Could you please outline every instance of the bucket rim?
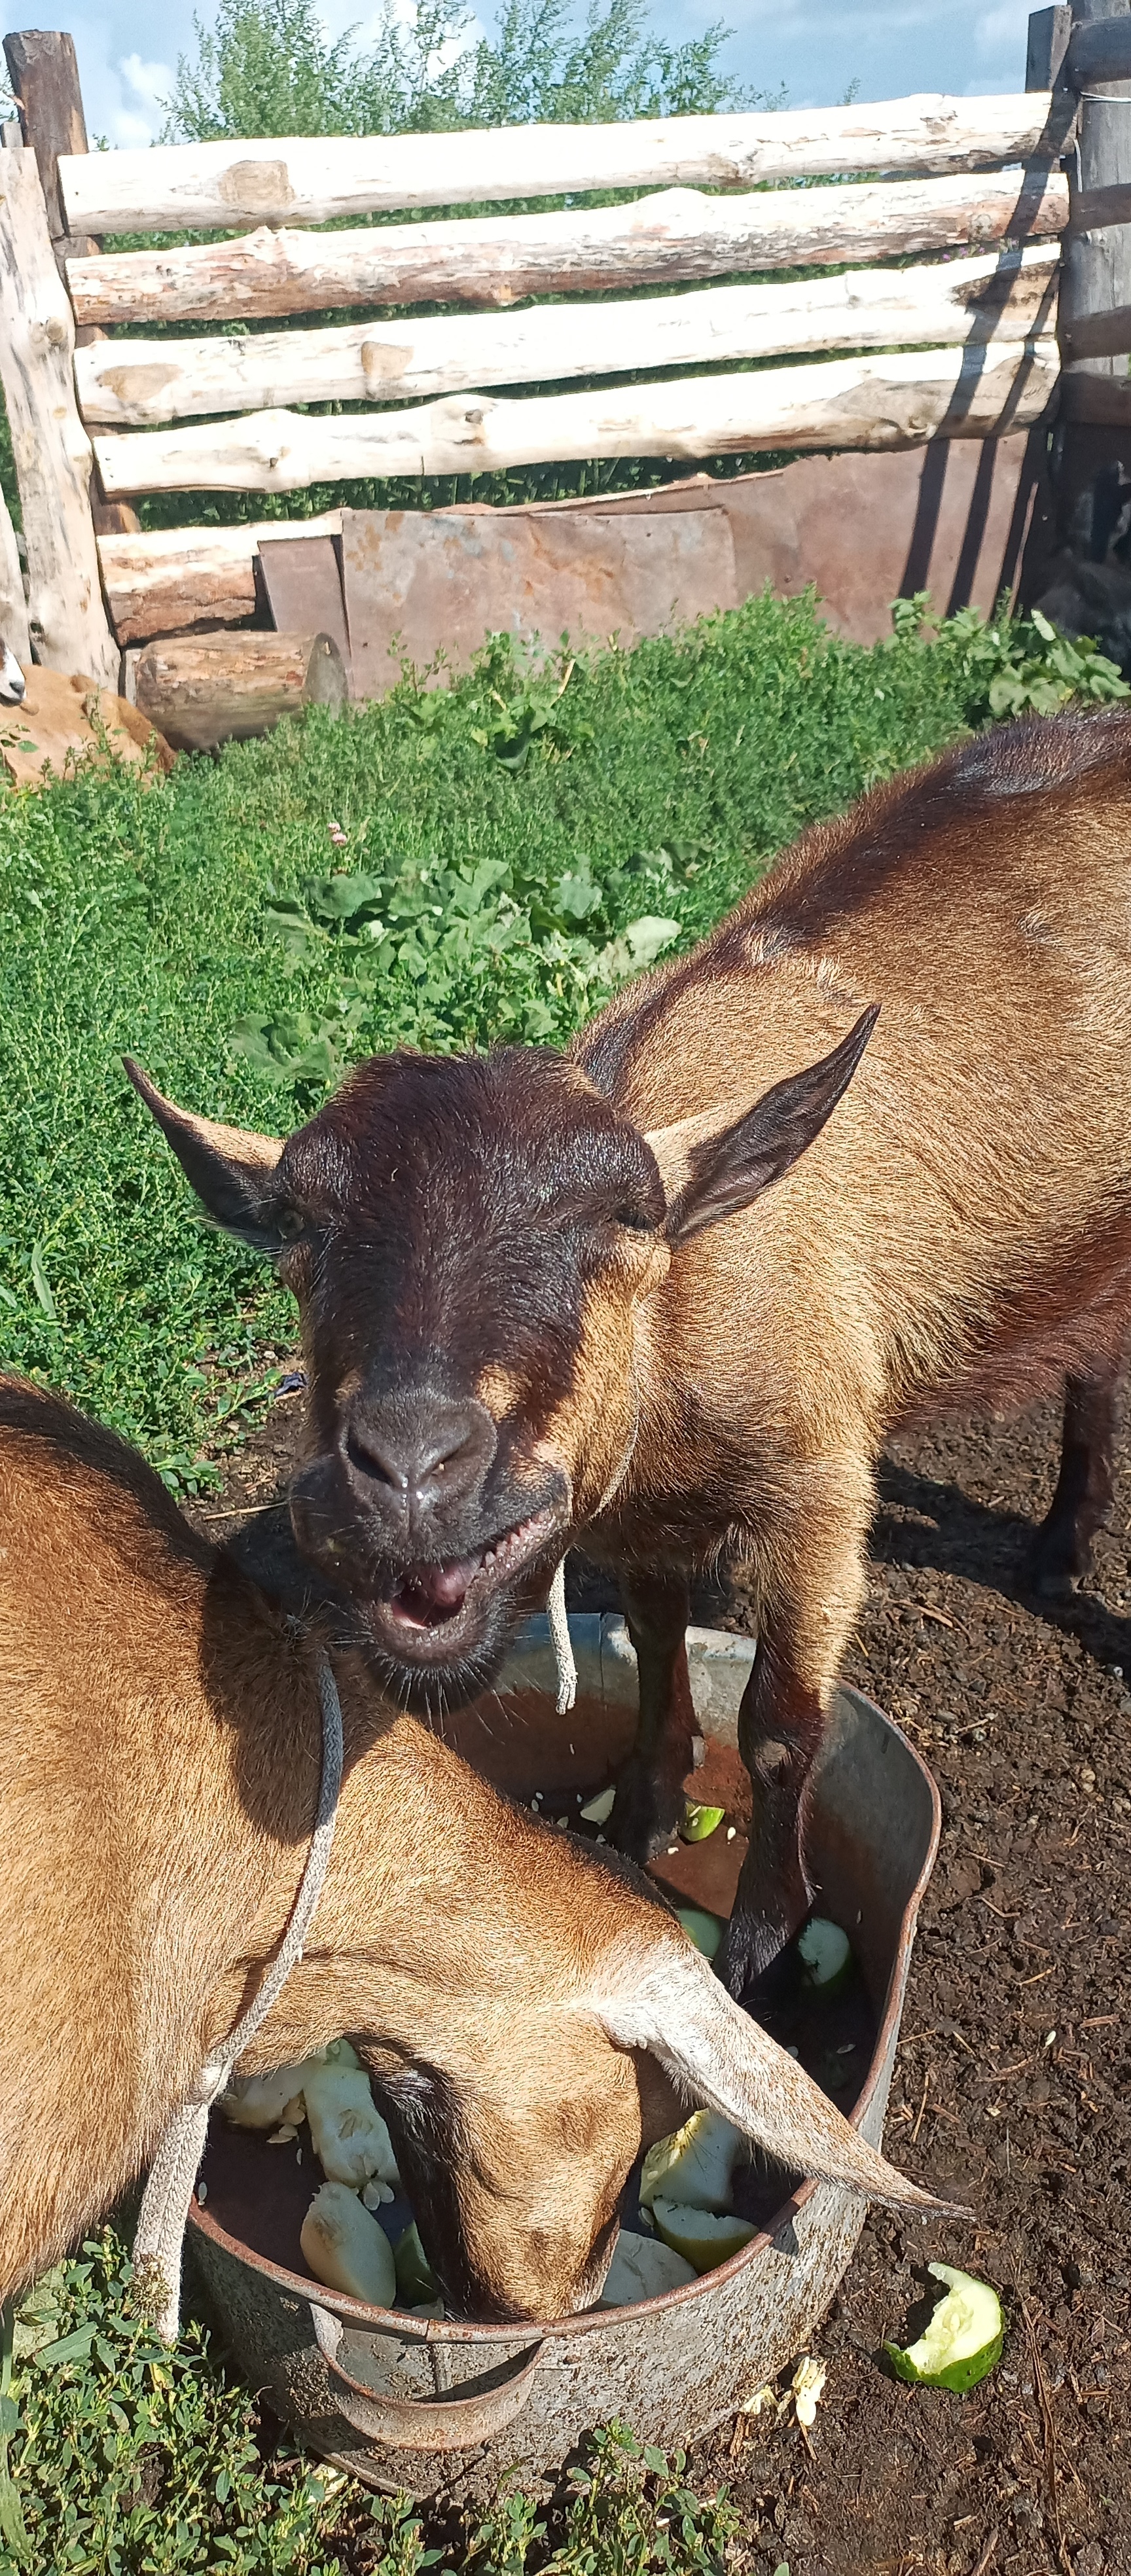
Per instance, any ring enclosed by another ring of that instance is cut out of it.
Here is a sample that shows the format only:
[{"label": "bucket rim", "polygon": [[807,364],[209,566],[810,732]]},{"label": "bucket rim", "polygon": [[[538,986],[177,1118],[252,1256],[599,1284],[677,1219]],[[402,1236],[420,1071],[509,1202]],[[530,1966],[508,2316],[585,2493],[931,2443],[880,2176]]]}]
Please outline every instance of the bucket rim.
[{"label": "bucket rim", "polygon": [[[187,2224],[221,2251],[256,2272],[286,2296],[315,2303],[345,2324],[423,2345],[503,2345],[616,2331],[627,2319],[668,2312],[694,2301],[715,2283],[729,2280],[768,2252],[822,2191],[849,2191],[849,2187],[814,2176],[803,2181],[772,2215],[763,2229],[724,2263],[690,2281],[629,2306],[582,2309],[552,2320],[518,2319],[499,2324],[443,2318],[419,2319],[402,2310],[384,2310],[327,2287],[271,2260],[232,2235],[193,2195]],[[942,1820],[940,1790],[928,1766],[898,1723],[864,1693],[843,1683],[836,1696],[855,1704],[901,1745],[928,1791],[931,1825],[921,1865],[903,1908],[873,2051],[861,2090],[848,2117],[851,2126],[860,2127],[894,2055],[919,1910],[938,1854]],[[725,1638],[729,1632],[710,1630],[701,1634]]]}]

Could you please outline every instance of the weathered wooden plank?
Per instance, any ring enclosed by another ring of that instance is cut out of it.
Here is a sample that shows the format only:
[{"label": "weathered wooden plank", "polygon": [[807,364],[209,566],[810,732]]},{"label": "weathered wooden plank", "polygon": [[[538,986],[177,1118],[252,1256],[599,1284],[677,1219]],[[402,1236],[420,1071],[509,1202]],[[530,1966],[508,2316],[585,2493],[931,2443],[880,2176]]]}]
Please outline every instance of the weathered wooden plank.
[{"label": "weathered wooden plank", "polygon": [[248,738],[268,731],[284,716],[295,715],[316,703],[340,713],[346,696],[345,676],[337,646],[325,634],[224,633],[151,644],[139,657],[135,674],[136,707],[175,749],[210,748],[223,741]]},{"label": "weathered wooden plank", "polygon": [[1131,17],[1113,14],[1093,22],[1075,24],[1064,62],[1063,78],[1078,94],[1109,84],[1131,80]]},{"label": "weathered wooden plank", "polygon": [[58,168],[60,155],[79,156],[88,154],[88,141],[74,40],[68,32],[31,30],[7,34],[2,42],[12,91],[18,108],[23,142],[35,152],[46,204],[48,228],[58,261],[67,255],[92,255],[101,245],[85,235],[70,239],[59,186]]},{"label": "weathered wooden plank", "polygon": [[893,447],[936,435],[986,437],[1044,416],[1059,375],[1056,343],[1046,341],[993,345],[989,350],[899,353],[651,385],[514,400],[479,395],[452,397],[415,410],[319,418],[281,411],[254,413],[242,421],[96,439],[96,455],[108,492],[202,489],[295,491],[316,480],[491,471],[528,463],[636,455],[692,457],[766,447]]},{"label": "weathered wooden plank", "polygon": [[1040,245],[1018,253],[893,272],[869,269],[780,285],[738,285],[628,302],[541,306],[506,315],[461,316],[184,340],[102,341],[76,355],[76,381],[85,422],[123,427],[330,400],[429,399],[475,386],[515,385],[787,354],[1012,340],[1048,334],[1055,328],[1058,252]]},{"label": "weathered wooden plank", "polygon": [[103,608],[89,490],[93,451],[78,414],[73,381],[74,328],[70,305],[53,257],[44,200],[33,153],[7,150],[0,157],[0,366],[21,501],[30,579],[29,623],[39,660],[51,669],[86,673],[100,685],[117,689],[119,656]]},{"label": "weathered wooden plank", "polygon": [[227,528],[192,527],[102,538],[98,543],[103,582],[119,644],[136,645],[156,636],[244,624],[257,612],[255,567],[260,540],[306,539],[323,534],[341,536],[341,511],[322,515],[288,522],[276,520]]},{"label": "weathered wooden plank", "polygon": [[994,167],[1060,148],[1048,133],[1051,95],[1034,92],[1013,97],[959,98],[930,93],[877,105],[657,119],[601,125],[535,125],[391,137],[270,139],[177,145],[80,157],[59,164],[69,228],[91,231],[232,229],[247,223],[320,223],[377,212],[672,184],[741,187],[863,170],[926,174]]},{"label": "weathered wooden plank", "polygon": [[67,282],[80,321],[139,325],[174,320],[226,321],[362,306],[437,302],[506,308],[529,296],[663,285],[755,270],[874,261],[966,245],[987,248],[1008,239],[1033,242],[1063,233],[1069,218],[1068,184],[1060,172],[947,177],[926,181],[759,193],[731,201],[677,188],[619,207],[506,217],[479,217],[319,235],[265,227],[240,240],[70,262]]}]

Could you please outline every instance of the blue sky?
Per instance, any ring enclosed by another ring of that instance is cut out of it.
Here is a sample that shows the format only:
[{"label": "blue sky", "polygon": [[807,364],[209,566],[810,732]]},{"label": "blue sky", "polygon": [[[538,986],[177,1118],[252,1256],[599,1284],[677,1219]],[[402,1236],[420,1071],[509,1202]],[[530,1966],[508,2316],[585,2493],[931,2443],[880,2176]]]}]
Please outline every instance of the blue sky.
[{"label": "blue sky", "polygon": [[[774,92],[783,83],[794,106],[835,102],[855,79],[862,99],[884,99],[929,89],[975,94],[1023,89],[1028,0],[862,0],[725,0],[655,0],[654,21],[669,39],[690,36],[721,15],[736,30],[728,55],[743,82]],[[114,146],[143,145],[156,135],[162,120],[161,103],[178,51],[191,50],[193,4],[185,0],[108,0],[106,6],[45,20],[68,28],[75,38],[91,136],[104,135]],[[357,22],[363,39],[368,13],[341,0],[326,0],[324,18],[334,34]],[[28,25],[30,12],[5,0],[3,30]]]}]

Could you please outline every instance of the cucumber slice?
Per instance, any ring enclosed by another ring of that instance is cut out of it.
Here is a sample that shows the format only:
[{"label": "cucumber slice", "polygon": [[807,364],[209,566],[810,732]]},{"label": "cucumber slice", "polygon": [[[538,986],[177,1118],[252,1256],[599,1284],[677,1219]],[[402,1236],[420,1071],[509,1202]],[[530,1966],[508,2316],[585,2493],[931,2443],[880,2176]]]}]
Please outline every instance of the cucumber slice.
[{"label": "cucumber slice", "polygon": [[946,2293],[922,2336],[909,2349],[887,2342],[883,2347],[894,2372],[902,2380],[921,2385],[943,2387],[963,2394],[977,2385],[996,2366],[1004,2343],[1004,2321],[998,2296],[990,2286],[942,2263],[929,2263],[928,2272],[946,2286]]},{"label": "cucumber slice", "polygon": [[697,2274],[704,2274],[728,2260],[758,2233],[754,2225],[735,2216],[710,2212],[657,2196],[651,2205],[656,2228],[663,2241],[692,2266]]},{"label": "cucumber slice", "polygon": [[840,1927],[824,1918],[813,1917],[798,1937],[797,1948],[802,1965],[803,1984],[828,1999],[841,1991],[847,1983],[853,1967],[853,1953],[847,1936]]},{"label": "cucumber slice", "polygon": [[679,2129],[656,2142],[645,2156],[639,2193],[642,2206],[654,2205],[657,2194],[671,2202],[717,2213],[730,2211],[734,2168],[738,2162],[747,2160],[750,2151],[742,2133],[722,2115],[705,2107],[697,2109]]},{"label": "cucumber slice", "polygon": [[695,1945],[709,1960],[713,1960],[721,1944],[725,1926],[721,1918],[703,1909],[692,1907],[677,1908],[678,1920]]},{"label": "cucumber slice", "polygon": [[725,1809],[688,1800],[685,1806],[685,1814],[679,1829],[681,1839],[689,1843],[695,1843],[706,1839],[715,1832],[723,1819]]},{"label": "cucumber slice", "polygon": [[611,1786],[597,1794],[580,1808],[580,1819],[598,1825],[603,1825],[609,1820],[615,1803],[616,1793],[615,1786]]},{"label": "cucumber slice", "polygon": [[629,2306],[654,2297],[696,2278],[693,2266],[658,2238],[643,2236],[621,2229],[598,2304],[602,2307]]}]

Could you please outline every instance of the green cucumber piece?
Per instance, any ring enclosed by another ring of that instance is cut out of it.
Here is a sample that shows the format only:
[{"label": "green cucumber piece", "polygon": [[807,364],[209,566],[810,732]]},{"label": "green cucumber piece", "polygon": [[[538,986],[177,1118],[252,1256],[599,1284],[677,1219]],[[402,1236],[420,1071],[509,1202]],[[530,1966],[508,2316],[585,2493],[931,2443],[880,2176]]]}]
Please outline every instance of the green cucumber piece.
[{"label": "green cucumber piece", "polygon": [[706,1910],[694,1907],[677,1908],[678,1919],[688,1936],[706,1958],[713,1960],[721,1944],[725,1928],[723,1919]]},{"label": "green cucumber piece", "polygon": [[1003,2347],[1005,2326],[998,2294],[989,2285],[942,2263],[929,2263],[928,2272],[946,2286],[946,2293],[921,2337],[908,2349],[886,2341],[884,2350],[895,2375],[906,2382],[964,2393],[979,2384],[997,2364]]},{"label": "green cucumber piece", "polygon": [[704,1805],[692,1800],[686,1800],[684,1817],[679,1829],[681,1839],[689,1843],[702,1841],[710,1837],[722,1822],[725,1812],[723,1807]]}]

